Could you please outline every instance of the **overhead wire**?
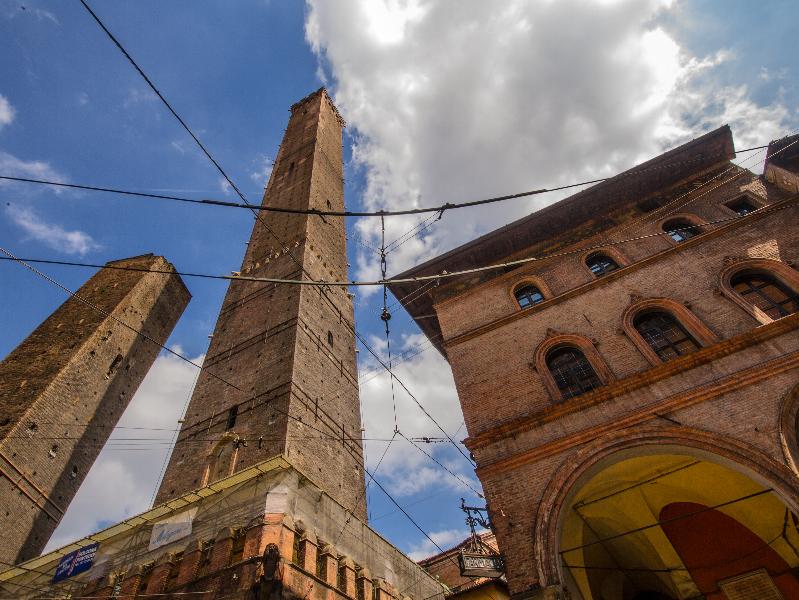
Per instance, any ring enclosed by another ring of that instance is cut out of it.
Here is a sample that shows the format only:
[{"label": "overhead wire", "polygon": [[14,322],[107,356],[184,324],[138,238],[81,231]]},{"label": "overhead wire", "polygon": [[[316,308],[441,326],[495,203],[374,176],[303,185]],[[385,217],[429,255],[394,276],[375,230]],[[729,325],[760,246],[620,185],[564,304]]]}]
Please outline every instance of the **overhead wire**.
[{"label": "overhead wire", "polygon": [[[257,205],[247,202],[240,203],[214,199],[200,199],[164,194],[156,194],[104,186],[100,186],[9,175],[0,175],[0,180],[11,181],[90,191],[111,193],[130,196],[195,204],[291,214],[343,217],[380,217],[432,213],[440,213],[444,211],[465,208],[559,191],[603,182],[615,177],[638,175],[647,171],[656,169],[661,170],[674,165],[666,165],[647,169],[634,170],[610,177],[591,180],[556,187],[539,189],[460,203],[447,203],[435,206],[402,210],[354,211],[340,211],[313,209],[296,209],[284,207]],[[158,91],[159,96],[168,106],[171,111],[200,146],[203,151],[217,167],[234,190],[238,190],[219,166],[185,123],[166,102]],[[769,147],[760,146],[736,151],[736,154]],[[378,250],[374,247],[365,246],[372,250]]]},{"label": "overhead wire", "polygon": [[[89,6],[85,0],[79,0],[84,7],[107,35],[133,66],[172,114],[200,148],[243,202],[252,210],[254,216],[279,243],[284,251],[300,268],[303,273],[313,282],[313,278],[307,270],[304,264],[296,258],[291,250],[266,222],[261,217],[255,206],[251,204],[198,138],[174,109],[128,52]],[[399,383],[428,417],[446,434],[446,433],[432,416],[410,392],[406,385],[397,378]],[[377,354],[356,330],[353,325],[349,327],[368,351],[376,357],[380,363],[384,364]],[[322,289],[322,295],[334,310],[339,310],[327,295],[326,289]],[[454,440],[450,440],[459,452],[472,464],[473,462],[461,449]],[[282,147],[278,154],[277,162],[281,159]],[[392,373],[392,377],[396,378],[389,366],[384,365]]]},{"label": "overhead wire", "polygon": [[[559,252],[541,254],[514,260],[449,272],[401,278],[396,277],[387,279],[342,281],[304,280],[258,277],[250,277],[239,275],[219,275],[173,270],[163,270],[96,264],[74,261],[64,261],[24,257],[19,259],[29,263],[90,268],[104,268],[155,273],[222,280],[234,280],[294,285],[307,285],[323,287],[342,286],[378,286],[404,283],[427,282],[443,280],[466,275],[518,266],[529,263],[564,257],[610,246],[616,246],[667,235],[664,231],[650,233],[618,240],[610,240]],[[764,215],[792,208],[794,204],[783,204],[779,206],[766,205],[744,216],[738,215],[694,223],[692,227],[714,226],[728,223],[755,215]],[[9,257],[0,256],[0,260],[16,260]],[[795,200],[797,194],[782,202]]]}]

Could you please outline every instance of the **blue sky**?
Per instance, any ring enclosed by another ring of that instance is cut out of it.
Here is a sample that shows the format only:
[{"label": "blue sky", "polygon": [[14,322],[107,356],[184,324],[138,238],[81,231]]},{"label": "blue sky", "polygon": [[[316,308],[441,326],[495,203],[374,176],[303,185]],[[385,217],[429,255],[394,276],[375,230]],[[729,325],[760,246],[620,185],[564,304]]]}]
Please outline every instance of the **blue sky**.
[{"label": "blue sky", "polygon": [[[346,195],[349,208],[395,208],[469,199],[608,176],[726,122],[731,124],[738,148],[764,144],[799,127],[799,91],[792,29],[799,16],[799,4],[785,0],[756,5],[746,1],[572,0],[544,3],[512,1],[501,3],[407,0],[171,2],[107,0],[94,7],[251,201],[259,200],[293,102],[325,83],[349,124],[345,141]],[[77,2],[0,1],[0,173],[190,196],[233,199],[215,170]],[[225,273],[238,268],[253,219],[245,210],[185,206],[102,194],[61,191],[0,183],[0,242],[20,256],[99,262],[147,252],[163,254],[183,271]],[[133,450],[117,441],[128,434],[120,428],[90,474],[52,543],[59,544],[147,507],[169,442],[164,432],[152,431],[153,442]],[[452,543],[465,533],[457,499],[469,491],[409,446],[396,443],[380,471],[389,490],[442,545]],[[399,375],[452,434],[466,435],[448,368],[399,309],[392,321],[394,348],[425,350],[399,367]],[[389,271],[397,272],[558,199],[554,196],[451,214],[389,255]],[[0,356],[9,352],[65,298],[62,293],[18,266],[0,263]],[[123,419],[122,426],[172,427],[177,419],[193,382],[193,370],[162,355]],[[221,282],[186,280],[194,297],[169,342],[191,358],[202,357],[226,287]],[[377,491],[369,496],[373,525],[402,549],[420,555],[435,550]],[[369,374],[373,366],[362,351],[362,395],[367,431],[381,437],[392,430],[387,378]],[[380,295],[357,289],[357,327],[381,347]],[[349,244],[353,278],[375,277],[379,264],[364,245]],[[406,398],[399,398],[407,435],[437,435],[436,430]],[[475,480],[468,464],[452,449],[438,444],[430,451],[463,477]],[[48,266],[42,270],[77,289],[92,271]],[[369,245],[380,245],[376,221],[351,221],[350,231]],[[389,241],[413,227],[419,219],[403,218],[387,222]],[[367,446],[372,466],[384,448]],[[760,155],[744,165],[758,171]]]}]

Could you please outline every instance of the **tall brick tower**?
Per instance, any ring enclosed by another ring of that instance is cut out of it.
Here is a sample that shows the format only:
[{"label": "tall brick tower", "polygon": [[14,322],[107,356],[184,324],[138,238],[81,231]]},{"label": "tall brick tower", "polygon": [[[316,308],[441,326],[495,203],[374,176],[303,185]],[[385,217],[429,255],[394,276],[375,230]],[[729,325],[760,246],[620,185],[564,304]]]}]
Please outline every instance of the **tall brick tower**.
[{"label": "tall brick tower", "polygon": [[[322,289],[314,286],[279,285],[241,280],[231,282],[220,312],[205,363],[157,497],[159,503],[222,478],[273,456],[282,455],[319,484],[328,494],[361,519],[366,519],[361,425],[356,371],[353,303],[345,288]],[[342,120],[324,88],[291,106],[291,115],[263,201],[264,206],[302,209],[343,210]],[[344,218],[262,212],[254,227],[241,268],[242,276],[323,280],[343,280],[347,274]]]},{"label": "tall brick tower", "polygon": [[173,267],[162,257],[147,255],[108,263],[112,267],[130,267],[141,271],[102,268],[76,294],[107,314],[103,313],[76,299],[68,299],[0,364],[0,527],[4,542],[0,547],[0,568],[38,555],[50,537],[102,447],[159,352],[160,347],[120,323],[139,329],[156,342],[164,344],[191,297],[179,276],[146,272],[150,269],[169,272]]}]

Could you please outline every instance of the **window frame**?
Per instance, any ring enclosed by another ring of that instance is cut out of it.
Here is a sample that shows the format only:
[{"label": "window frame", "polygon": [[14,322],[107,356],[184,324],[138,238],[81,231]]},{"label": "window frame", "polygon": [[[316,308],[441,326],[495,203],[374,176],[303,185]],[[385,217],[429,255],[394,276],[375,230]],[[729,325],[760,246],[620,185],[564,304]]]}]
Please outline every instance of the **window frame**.
[{"label": "window frame", "polygon": [[534,368],[541,378],[543,384],[553,403],[562,403],[589,395],[598,388],[569,398],[564,397],[547,364],[547,356],[553,351],[566,347],[572,347],[580,351],[590,364],[601,383],[601,387],[605,386],[617,379],[608,365],[597,350],[593,341],[583,336],[575,334],[556,334],[549,337],[539,344],[535,351],[534,358]]},{"label": "window frame", "polygon": [[732,279],[737,275],[745,271],[758,272],[771,277],[795,293],[799,294],[799,272],[786,263],[779,260],[762,258],[733,261],[723,269],[719,277],[719,289],[722,294],[739,306],[762,325],[768,324],[775,321],[762,310],[749,302],[732,287]]},{"label": "window frame", "polygon": [[[540,277],[527,275],[517,280],[508,287],[508,296],[512,302],[512,306],[518,311],[522,311],[531,309],[545,302],[553,297],[551,290],[544,281]],[[519,304],[515,295],[517,290],[524,286],[530,285],[537,288],[543,297],[542,301],[523,308]]]},{"label": "window frame", "polygon": [[[547,299],[543,291],[533,283],[528,281],[525,281],[513,287],[512,293],[518,310],[526,310],[543,302]],[[526,306],[522,306],[518,295],[519,291],[526,288],[533,288],[541,297],[541,299],[537,301],[528,303]]]},{"label": "window frame", "polygon": [[[746,217],[763,208],[764,203],[755,198],[754,196],[748,193],[743,193],[721,203],[721,205],[728,211],[740,217]],[[742,215],[730,207],[730,205],[743,200],[747,202],[754,207],[754,210],[744,215]]]},{"label": "window frame", "polygon": [[[593,280],[602,279],[612,274],[621,270],[630,264],[626,257],[614,247],[604,247],[602,248],[595,248],[581,256],[581,263],[583,267]],[[595,274],[588,265],[588,259],[598,254],[602,254],[613,260],[617,264],[617,268],[600,275]]]},{"label": "window frame", "polygon": [[[666,363],[639,332],[634,323],[636,318],[644,313],[655,312],[664,312],[670,315],[697,343],[702,348],[707,347],[720,341],[717,335],[684,304],[673,299],[660,297],[634,301],[624,312],[622,316],[622,330],[653,367]],[[673,360],[677,360],[687,355],[682,355]]]},{"label": "window frame", "polygon": [[[700,236],[706,232],[701,220],[696,215],[680,213],[670,215],[660,220],[658,224],[659,230],[668,242],[676,246],[682,245]],[[685,221],[695,233],[691,236],[679,241],[675,240],[666,228],[667,224],[673,221]]]}]

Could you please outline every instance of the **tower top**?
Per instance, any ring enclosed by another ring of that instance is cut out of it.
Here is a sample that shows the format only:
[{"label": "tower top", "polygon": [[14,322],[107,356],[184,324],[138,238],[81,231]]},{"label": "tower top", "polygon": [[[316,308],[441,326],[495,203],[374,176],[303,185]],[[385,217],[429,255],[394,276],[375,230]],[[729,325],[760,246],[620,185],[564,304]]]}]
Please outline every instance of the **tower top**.
[{"label": "tower top", "polygon": [[337,108],[327,89],[323,86],[295,103],[290,108],[290,112],[294,113],[299,108],[306,105],[313,100],[321,96],[329,105],[341,126],[342,127],[346,127],[346,123]]}]

